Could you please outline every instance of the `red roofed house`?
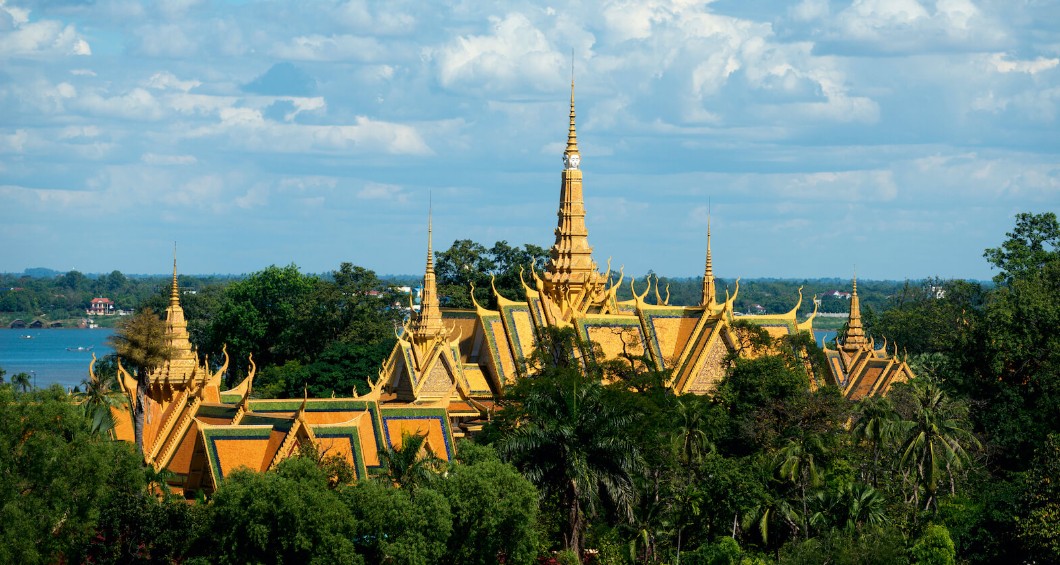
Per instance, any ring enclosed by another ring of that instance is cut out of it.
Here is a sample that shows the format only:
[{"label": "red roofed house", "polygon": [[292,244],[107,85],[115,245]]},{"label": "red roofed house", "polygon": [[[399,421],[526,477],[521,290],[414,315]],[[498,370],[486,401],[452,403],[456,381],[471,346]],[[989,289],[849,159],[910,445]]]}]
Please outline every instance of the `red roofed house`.
[{"label": "red roofed house", "polygon": [[95,298],[91,300],[90,308],[85,312],[90,315],[113,315],[115,312],[115,305],[113,301],[108,298],[104,298]]}]

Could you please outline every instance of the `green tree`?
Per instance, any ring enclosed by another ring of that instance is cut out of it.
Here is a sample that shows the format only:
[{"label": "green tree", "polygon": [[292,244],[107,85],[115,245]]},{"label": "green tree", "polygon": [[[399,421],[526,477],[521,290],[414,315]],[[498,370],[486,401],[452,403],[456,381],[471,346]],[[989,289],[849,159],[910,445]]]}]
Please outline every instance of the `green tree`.
[{"label": "green tree", "polygon": [[380,465],[383,471],[379,476],[381,480],[388,484],[412,491],[428,485],[436,479],[444,464],[429,448],[426,435],[403,433],[401,446],[397,448],[391,445],[379,451]]},{"label": "green tree", "polygon": [[713,451],[714,447],[706,431],[708,420],[704,404],[699,397],[685,397],[676,399],[674,415],[677,425],[674,436],[674,443],[678,448],[679,458],[684,465],[691,466],[699,461],[707,453]]},{"label": "green tree", "polygon": [[82,381],[83,390],[74,394],[91,423],[92,431],[114,438],[114,425],[113,410],[117,409],[128,410],[128,397],[119,389],[116,372],[108,371],[94,372],[91,376]]},{"label": "green tree", "polygon": [[860,402],[855,410],[856,417],[852,431],[855,440],[870,445],[872,449],[871,465],[865,474],[873,487],[879,486],[880,459],[888,445],[892,443],[897,430],[898,415],[895,411],[892,403],[885,397],[876,396],[864,399]]},{"label": "green tree", "polygon": [[13,388],[19,389],[23,392],[29,391],[33,386],[31,377],[28,373],[20,372],[11,376],[11,384]]},{"label": "green tree", "polygon": [[207,536],[200,548],[213,563],[364,563],[363,559],[355,552],[354,540],[357,524],[349,507],[342,503],[337,493],[329,489],[327,478],[314,461],[295,456],[284,461],[274,470],[264,473],[247,470],[237,470],[225,477],[205,509],[203,529]]},{"label": "green tree", "polygon": [[392,487],[376,481],[360,481],[338,491],[346,507],[352,511],[356,520],[356,527],[351,538],[356,546],[356,551],[369,563],[429,564],[442,562],[452,530],[452,515],[445,497],[430,488],[419,489],[414,498],[409,490]]},{"label": "green tree", "polygon": [[307,297],[316,287],[316,278],[302,274],[294,264],[284,267],[271,266],[227,287],[207,332],[206,351],[216,358],[225,343],[231,356],[231,374],[238,378],[246,375],[249,368],[248,355],[253,354],[257,364],[262,367],[282,363],[295,357],[291,352],[297,348],[286,339],[296,327]]},{"label": "green tree", "polygon": [[956,550],[947,528],[940,525],[928,525],[923,534],[909,551],[916,565],[954,565],[956,561]]},{"label": "green tree", "polygon": [[126,491],[122,490],[108,497],[99,503],[99,520],[89,541],[75,561],[84,563],[105,564],[177,563],[185,561],[194,548],[199,528],[198,520],[204,511],[203,507],[190,505],[184,500],[162,500],[144,491]]},{"label": "green tree", "polygon": [[1027,487],[1022,498],[1024,513],[1018,523],[1018,536],[1033,556],[1044,562],[1060,554],[1060,435],[1052,434],[1037,452],[1031,469],[1027,478]]},{"label": "green tree", "polygon": [[1014,231],[1006,234],[1008,238],[1000,247],[987,249],[983,254],[990,264],[1001,271],[993,278],[997,284],[1010,284],[1015,279],[1026,276],[1056,260],[1060,250],[1060,224],[1055,213],[1047,212],[1042,214],[1020,213],[1016,215],[1016,225]]},{"label": "green tree", "polygon": [[80,408],[70,402],[66,393],[59,386],[17,395],[8,387],[0,387],[0,484],[0,563],[53,563],[70,561],[89,539],[100,517],[101,503],[117,492],[141,492],[143,484],[141,460],[126,443],[112,441],[91,431],[89,422]]},{"label": "green tree", "polygon": [[149,309],[142,309],[134,315],[119,322],[116,332],[108,339],[108,343],[113,347],[118,357],[125,360],[134,373],[137,383],[136,398],[133,405],[134,431],[136,444],[141,453],[143,452],[143,433],[146,397],[150,374],[163,365],[173,354],[165,339],[165,323]]},{"label": "green tree", "polygon": [[[909,387],[899,387],[899,394],[905,393],[905,413],[899,425],[901,442],[900,452],[900,464],[913,469],[919,487],[923,488],[926,495],[923,505],[925,509],[937,505],[936,493],[940,476],[945,473],[949,476],[952,494],[955,471],[971,462],[967,447],[981,447],[978,440],[968,429],[966,404],[951,400],[936,383],[915,380]],[[919,501],[919,490],[913,496]]]},{"label": "green tree", "polygon": [[[453,516],[453,531],[448,544],[447,562],[488,565],[499,562],[510,563],[526,563],[532,561],[536,551],[536,525],[538,510],[538,493],[534,486],[513,467],[500,461],[492,449],[479,447],[465,440],[458,443],[458,460],[438,484],[438,489],[448,500]],[[471,461],[463,461],[462,454],[470,449],[477,452],[471,456]]]},{"label": "green tree", "polygon": [[628,430],[636,416],[610,399],[597,375],[583,373],[583,365],[591,362],[580,354],[590,346],[579,345],[573,330],[550,330],[552,334],[542,339],[534,354],[536,370],[513,387],[504,409],[502,437],[498,444],[498,451],[518,468],[549,497],[557,500],[566,517],[563,531],[564,547],[581,555],[587,518],[595,515],[601,502],[606,500],[624,520],[630,521],[636,494],[633,477],[638,471],[642,461],[639,447],[629,439]]}]

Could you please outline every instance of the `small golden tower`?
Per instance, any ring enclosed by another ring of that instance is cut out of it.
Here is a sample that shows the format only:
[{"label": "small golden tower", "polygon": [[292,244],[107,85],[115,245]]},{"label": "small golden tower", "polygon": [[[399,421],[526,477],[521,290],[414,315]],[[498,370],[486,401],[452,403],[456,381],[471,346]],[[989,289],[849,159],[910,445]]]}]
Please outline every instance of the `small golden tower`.
[{"label": "small golden tower", "polygon": [[446,333],[442,318],[437,290],[436,275],[434,270],[432,237],[432,212],[429,212],[428,231],[427,254],[423,288],[421,298],[421,306],[419,314],[411,328],[413,337],[418,345],[423,345],[436,339]]},{"label": "small golden tower", "polygon": [[861,319],[860,304],[857,289],[857,279],[855,274],[853,281],[853,291],[851,297],[850,310],[846,335],[843,344],[843,349],[849,351],[869,348],[870,344],[865,334]]}]

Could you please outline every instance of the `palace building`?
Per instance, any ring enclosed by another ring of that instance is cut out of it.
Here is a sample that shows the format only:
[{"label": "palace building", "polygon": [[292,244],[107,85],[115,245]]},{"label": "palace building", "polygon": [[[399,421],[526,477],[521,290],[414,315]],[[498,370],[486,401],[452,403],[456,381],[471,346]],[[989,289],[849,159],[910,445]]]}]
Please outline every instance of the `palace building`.
[{"label": "palace building", "polygon": [[[725,359],[735,351],[743,351],[736,321],[751,323],[775,338],[811,331],[816,311],[800,321],[801,291],[792,309],[784,314],[738,316],[732,307],[740,288],[719,302],[712,261],[709,219],[701,297],[698,306],[670,306],[668,292],[661,292],[656,281],[628,282],[634,298],[619,301],[618,290],[626,280],[622,273],[613,281],[609,265],[601,272],[589,243],[583,192],[583,173],[576,132],[574,86],[572,82],[567,143],[564,153],[555,241],[544,271],[524,273],[522,296],[504,297],[493,288],[496,311],[478,305],[468,310],[441,309],[436,283],[430,219],[421,307],[406,323],[366,396],[343,398],[261,399],[253,398],[254,362],[247,378],[233,389],[221,391],[221,380],[229,361],[213,372],[192,348],[179,296],[175,258],[172,292],[166,315],[166,340],[174,352],[172,359],[149,376],[143,396],[138,394],[136,379],[119,365],[119,383],[135,409],[138,398],[144,399],[143,447],[147,464],[173,472],[171,487],[185,493],[210,492],[229,472],[241,467],[264,471],[295,452],[301,442],[314,442],[323,453],[344,457],[362,478],[380,466],[379,451],[400,445],[405,434],[426,435],[427,448],[446,461],[454,456],[454,438],[477,431],[492,413],[505,388],[519,378],[521,368],[545,328],[571,328],[609,359],[642,359],[646,368],[668,373],[667,386],[677,394],[711,394],[725,374]],[[836,350],[826,349],[830,375],[810,386],[836,385],[852,400],[886,393],[891,384],[914,377],[910,369],[897,355],[875,347],[862,328],[855,279],[847,337]],[[134,441],[132,410],[115,410],[117,438]]]},{"label": "palace building", "polygon": [[[625,277],[610,281],[610,263],[602,273],[593,258],[585,220],[582,163],[577,141],[574,86],[572,81],[567,142],[561,172],[558,223],[545,271],[524,273],[522,296],[503,297],[493,288],[497,310],[485,309],[476,302],[473,310],[441,310],[437,293],[429,228],[427,259],[421,312],[409,321],[381,372],[386,391],[411,404],[434,403],[449,397],[450,415],[463,432],[474,432],[478,416],[488,413],[504,388],[518,378],[520,364],[529,356],[542,329],[550,327],[573,327],[582,339],[599,347],[606,359],[645,358],[654,370],[669,372],[668,386],[676,393],[711,394],[725,373],[724,359],[739,347],[739,338],[732,325],[739,320],[759,326],[774,338],[811,331],[816,310],[802,321],[797,316],[803,297],[785,314],[737,316],[732,307],[740,288],[737,280],[734,294],[719,303],[711,256],[709,220],[701,300],[697,306],[672,306],[650,279],[638,287],[635,280],[628,281],[634,298],[620,301],[616,294]],[[864,340],[855,284],[850,320],[851,332],[839,351],[828,351],[833,382],[851,398],[885,393],[891,384],[912,377],[908,366]]]}]

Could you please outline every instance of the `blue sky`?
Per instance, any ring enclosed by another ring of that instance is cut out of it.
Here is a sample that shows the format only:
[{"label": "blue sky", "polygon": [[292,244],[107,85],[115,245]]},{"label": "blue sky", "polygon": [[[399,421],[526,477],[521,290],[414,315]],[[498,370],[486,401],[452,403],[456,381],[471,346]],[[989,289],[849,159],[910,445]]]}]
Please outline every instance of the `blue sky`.
[{"label": "blue sky", "polygon": [[290,262],[320,273],[348,260],[383,273],[418,273],[423,267],[428,194],[433,194],[436,249],[460,239],[552,244],[566,126],[572,49],[577,80],[578,125],[590,236],[599,264],[624,265],[627,273],[701,274],[709,200],[716,271],[721,277],[849,277],[855,269],[862,278],[991,277],[981,251],[999,244],[1017,212],[1060,209],[1060,9],[1050,0],[671,1],[530,3],[526,2],[138,2],[119,0],[0,3],[0,272],[39,266],[86,271],[165,272],[177,240],[182,273],[241,273]]}]

